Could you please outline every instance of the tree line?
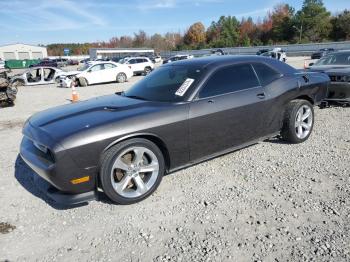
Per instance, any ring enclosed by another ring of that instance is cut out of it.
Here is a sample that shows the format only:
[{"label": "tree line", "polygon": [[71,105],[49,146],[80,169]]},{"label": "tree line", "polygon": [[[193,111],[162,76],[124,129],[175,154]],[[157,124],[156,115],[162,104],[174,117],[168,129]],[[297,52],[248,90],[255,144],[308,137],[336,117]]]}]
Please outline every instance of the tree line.
[{"label": "tree line", "polygon": [[268,12],[264,18],[260,18],[255,21],[250,17],[243,17],[240,21],[234,16],[221,16],[217,21],[213,21],[207,29],[201,22],[197,22],[191,25],[184,33],[178,32],[169,32],[162,35],[157,33],[149,36],[145,31],[141,30],[133,36],[112,37],[109,41],[104,41],[91,43],[51,44],[47,46],[49,55],[63,55],[63,48],[70,48],[71,54],[76,55],[88,54],[89,48],[99,47],[112,48],[128,48],[147,47],[155,49],[157,52],[167,50],[178,50],[211,48],[245,46],[251,46],[281,44],[308,43],[313,42],[350,40],[350,10],[345,10],[333,15],[328,11],[324,5],[322,0],[304,0],[303,4],[301,9],[297,11],[290,5],[283,3],[276,5],[273,10]]}]

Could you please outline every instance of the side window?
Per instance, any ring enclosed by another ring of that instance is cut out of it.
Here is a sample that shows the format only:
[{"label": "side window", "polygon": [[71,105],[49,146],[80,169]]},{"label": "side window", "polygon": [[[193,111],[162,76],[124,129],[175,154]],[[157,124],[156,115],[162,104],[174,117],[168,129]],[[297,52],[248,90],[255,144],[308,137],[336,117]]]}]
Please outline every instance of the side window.
[{"label": "side window", "polygon": [[141,59],[137,59],[137,63],[143,63],[144,61],[144,59],[140,58]]},{"label": "side window", "polygon": [[100,71],[98,70],[103,70],[104,68],[102,64],[100,64],[93,66],[90,70],[91,72]]},{"label": "side window", "polygon": [[261,83],[263,86],[267,85],[280,77],[281,74],[274,69],[264,64],[258,63],[254,64],[253,65],[253,66],[259,78]]},{"label": "side window", "polygon": [[243,90],[259,86],[258,80],[250,64],[242,64],[240,65],[236,65],[223,68],[220,69],[213,74],[202,89],[199,94],[199,98],[203,98]]},{"label": "side window", "polygon": [[132,59],[128,60],[128,63],[131,64],[135,64],[136,62],[136,60],[135,59]]},{"label": "side window", "polygon": [[108,63],[104,64],[104,69],[110,69],[116,67],[114,64],[113,64]]}]

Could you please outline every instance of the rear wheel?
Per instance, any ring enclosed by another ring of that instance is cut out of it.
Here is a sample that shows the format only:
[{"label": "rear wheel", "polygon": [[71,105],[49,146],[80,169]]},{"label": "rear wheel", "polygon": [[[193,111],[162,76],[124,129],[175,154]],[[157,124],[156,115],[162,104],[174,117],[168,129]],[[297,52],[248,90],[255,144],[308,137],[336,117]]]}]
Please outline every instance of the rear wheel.
[{"label": "rear wheel", "polygon": [[164,159],[160,150],[155,144],[148,140],[142,139],[132,139],[120,143],[110,149],[103,155],[101,163],[100,175],[102,188],[106,195],[114,202],[121,204],[132,204],[140,201],[151,195],[158,187],[165,171]]},{"label": "rear wheel", "polygon": [[144,72],[145,75],[149,75],[147,74],[151,73],[152,69],[149,67],[145,67]]},{"label": "rear wheel", "polygon": [[309,137],[312,131],[314,123],[314,114],[313,107],[311,103],[305,100],[292,100],[287,106],[285,113],[283,125],[281,132],[282,139],[288,142],[293,143],[300,143],[306,141]]},{"label": "rear wheel", "polygon": [[118,73],[117,78],[116,79],[118,83],[124,83],[127,79],[127,77],[125,73]]}]

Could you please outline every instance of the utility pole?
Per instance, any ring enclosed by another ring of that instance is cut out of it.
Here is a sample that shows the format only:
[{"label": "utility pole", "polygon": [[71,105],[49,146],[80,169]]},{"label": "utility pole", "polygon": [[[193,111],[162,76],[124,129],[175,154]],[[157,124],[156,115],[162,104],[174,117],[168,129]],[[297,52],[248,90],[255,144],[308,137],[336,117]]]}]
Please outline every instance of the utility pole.
[{"label": "utility pole", "polygon": [[302,37],[303,27],[302,24],[300,28],[299,28],[295,26],[292,27],[295,28],[299,33],[299,45],[301,43]]}]

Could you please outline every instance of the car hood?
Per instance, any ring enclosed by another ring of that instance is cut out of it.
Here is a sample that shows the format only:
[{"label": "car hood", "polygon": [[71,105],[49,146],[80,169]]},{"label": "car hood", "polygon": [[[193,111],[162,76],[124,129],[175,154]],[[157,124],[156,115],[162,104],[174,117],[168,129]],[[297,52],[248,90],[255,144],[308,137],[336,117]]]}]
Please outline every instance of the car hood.
[{"label": "car hood", "polygon": [[133,99],[116,95],[109,95],[90,99],[85,101],[57,107],[43,111],[32,116],[29,120],[30,123],[34,128],[38,128],[50,135],[54,140],[60,143],[71,136],[85,136],[88,132],[105,129],[108,125],[112,125],[125,119],[129,119],[140,115],[149,113],[158,110],[159,106],[156,105],[160,103]]}]

